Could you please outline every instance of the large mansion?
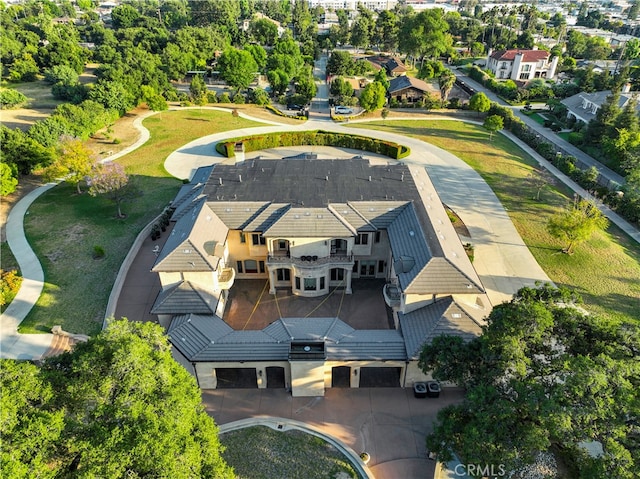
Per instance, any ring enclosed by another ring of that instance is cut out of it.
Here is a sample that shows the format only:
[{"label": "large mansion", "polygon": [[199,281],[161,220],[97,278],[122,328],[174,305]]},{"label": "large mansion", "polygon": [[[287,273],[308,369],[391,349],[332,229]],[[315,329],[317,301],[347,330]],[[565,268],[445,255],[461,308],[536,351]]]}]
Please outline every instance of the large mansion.
[{"label": "large mansion", "polygon": [[[389,371],[397,375],[397,386],[407,386],[426,377],[416,365],[422,344],[443,332],[471,338],[479,334],[488,306],[482,285],[424,168],[399,164],[372,164],[364,158],[325,160],[303,156],[285,159],[257,159],[200,168],[179,192],[172,204],[175,224],[151,271],[158,273],[162,288],[151,311],[166,328],[176,353],[191,364],[202,388],[217,388],[220,374],[236,369],[251,375],[257,387],[273,387],[276,382],[290,389],[295,396],[323,395],[338,374],[347,374],[349,387],[358,387],[361,376]],[[346,318],[277,317],[263,330],[236,331],[223,320],[233,284],[244,279],[268,279],[268,294],[284,289],[299,297],[321,297],[338,288],[351,295],[356,281],[376,280],[385,283],[380,291],[394,324],[387,330],[353,329]]]}]

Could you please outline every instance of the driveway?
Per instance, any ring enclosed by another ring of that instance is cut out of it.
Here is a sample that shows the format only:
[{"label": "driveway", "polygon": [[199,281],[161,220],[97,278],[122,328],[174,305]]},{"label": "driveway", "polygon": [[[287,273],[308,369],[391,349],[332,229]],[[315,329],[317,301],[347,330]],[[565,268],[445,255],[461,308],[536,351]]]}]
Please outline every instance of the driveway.
[{"label": "driveway", "polygon": [[445,406],[462,402],[464,392],[458,388],[445,388],[439,398],[414,398],[412,389],[390,388],[372,388],[344,389],[332,388],[326,390],[324,397],[292,397],[285,389],[235,389],[203,390],[203,402],[208,413],[221,425],[244,419],[267,416],[301,421],[341,441],[357,453],[368,452],[371,457],[369,468],[376,479],[418,479],[434,477],[435,461],[428,459],[425,443],[425,436],[431,432],[438,411]]}]

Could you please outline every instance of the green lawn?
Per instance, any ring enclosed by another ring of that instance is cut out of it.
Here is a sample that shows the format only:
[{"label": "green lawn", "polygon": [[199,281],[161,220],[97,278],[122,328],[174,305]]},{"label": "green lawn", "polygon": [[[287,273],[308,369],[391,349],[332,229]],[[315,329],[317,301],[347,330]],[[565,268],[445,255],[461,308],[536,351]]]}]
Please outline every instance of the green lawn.
[{"label": "green lawn", "polygon": [[[133,203],[124,204],[123,211],[128,216],[125,220],[116,219],[116,206],[103,198],[94,198],[87,194],[77,195],[73,186],[61,184],[43,195],[32,205],[25,219],[25,228],[27,237],[43,266],[46,281],[43,292],[35,307],[21,325],[20,331],[24,333],[47,332],[57,323],[67,331],[92,335],[100,331],[110,291],[119,268],[133,241],[142,228],[160,214],[179,189],[181,182],[168,174],[162,165],[169,153],[192,140],[213,133],[258,125],[254,122],[234,117],[229,113],[209,110],[183,110],[162,113],[145,120],[144,124],[151,132],[151,138],[143,147],[118,160],[145,194]],[[106,257],[94,260],[92,254],[94,245],[104,247]]]},{"label": "green lawn", "polygon": [[395,121],[390,124],[375,122],[360,125],[356,127],[378,129],[414,136],[449,151],[458,156],[479,172],[491,187],[507,210],[516,227],[538,262],[549,276],[557,285],[570,287],[582,295],[588,309],[614,319],[640,320],[640,246],[613,225],[607,231],[595,234],[589,241],[579,245],[573,255],[569,256],[560,252],[563,245],[546,233],[546,223],[550,215],[566,205],[573,193],[559,184],[544,189],[539,202],[535,200],[535,189],[531,184],[528,176],[535,173],[536,162],[512,142],[501,135],[495,135],[493,141],[489,141],[489,134],[482,127],[461,122],[443,121]]},{"label": "green lawn", "polygon": [[256,426],[221,434],[220,441],[227,448],[222,457],[234,468],[237,479],[303,478],[308,479],[336,479],[341,472],[346,473],[348,477],[357,478],[358,476],[348,460],[332,445],[317,437],[300,431],[293,430],[281,432],[264,426]]}]

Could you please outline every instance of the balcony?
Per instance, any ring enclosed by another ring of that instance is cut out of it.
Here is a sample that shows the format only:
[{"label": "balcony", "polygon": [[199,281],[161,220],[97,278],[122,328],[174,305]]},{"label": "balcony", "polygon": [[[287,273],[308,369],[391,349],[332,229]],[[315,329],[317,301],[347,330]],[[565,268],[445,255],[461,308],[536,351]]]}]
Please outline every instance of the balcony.
[{"label": "balcony", "polygon": [[218,278],[218,287],[221,289],[226,290],[230,289],[233,285],[235,277],[235,270],[232,268],[223,268],[219,271]]},{"label": "balcony", "polygon": [[400,306],[402,293],[398,286],[394,284],[388,283],[383,287],[383,294],[385,302],[388,306],[392,308]]},{"label": "balcony", "polygon": [[284,255],[269,255],[267,258],[267,264],[271,266],[287,266],[294,265],[303,267],[306,266],[334,265],[339,266],[344,266],[346,265],[353,266],[354,262],[353,255],[341,255],[333,254],[329,256],[321,257],[308,255],[304,255],[300,257],[292,257]]}]

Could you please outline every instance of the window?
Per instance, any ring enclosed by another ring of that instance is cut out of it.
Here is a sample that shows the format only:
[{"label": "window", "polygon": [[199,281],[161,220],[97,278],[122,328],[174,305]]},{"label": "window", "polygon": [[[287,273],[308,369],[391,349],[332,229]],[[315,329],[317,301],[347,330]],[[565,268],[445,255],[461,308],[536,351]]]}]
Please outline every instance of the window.
[{"label": "window", "polygon": [[295,286],[296,290],[300,290],[301,285],[300,278],[301,277],[296,276],[295,279]]},{"label": "window", "polygon": [[278,246],[280,250],[282,250],[286,249],[287,245],[287,241],[285,240],[279,240],[278,242]]},{"label": "window", "polygon": [[290,270],[285,268],[280,268],[276,270],[277,281],[290,281]]},{"label": "window", "polygon": [[324,277],[320,277],[320,290],[324,290],[325,288],[325,277],[323,276]]},{"label": "window", "polygon": [[360,233],[356,236],[355,240],[355,244],[358,245],[362,244],[363,245],[367,245],[368,243],[368,237],[369,237],[368,233]]},{"label": "window", "polygon": [[380,243],[381,237],[381,233],[380,231],[376,231],[375,234],[375,243]]},{"label": "window", "polygon": [[252,234],[252,244],[255,245],[266,245],[266,238],[261,234],[257,233],[253,233],[255,234]]},{"label": "window", "polygon": [[345,278],[344,277],[345,270],[341,268],[332,268],[330,271],[330,280],[333,281],[341,281]]},{"label": "window", "polygon": [[352,271],[353,273],[357,273],[359,268],[359,261],[355,260],[354,263]]},{"label": "window", "polygon": [[383,260],[379,260],[378,263],[378,273],[384,273],[385,269],[385,263]]},{"label": "window", "polygon": [[238,273],[243,273],[243,265],[242,261],[237,261],[237,269]]},{"label": "window", "polygon": [[246,273],[257,273],[258,271],[257,267],[258,269],[257,261],[253,260],[245,260],[244,264]]},{"label": "window", "polygon": [[240,239],[240,243],[246,243],[246,237],[244,233],[245,232],[240,231],[239,233]]},{"label": "window", "polygon": [[315,291],[316,289],[316,278],[304,278],[304,290],[307,291]]},{"label": "window", "polygon": [[265,273],[265,262],[263,261],[259,261],[259,267],[260,273]]}]

